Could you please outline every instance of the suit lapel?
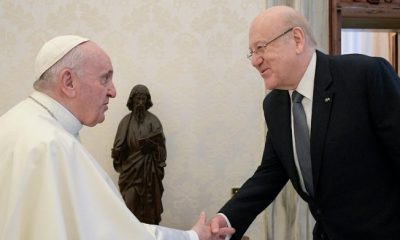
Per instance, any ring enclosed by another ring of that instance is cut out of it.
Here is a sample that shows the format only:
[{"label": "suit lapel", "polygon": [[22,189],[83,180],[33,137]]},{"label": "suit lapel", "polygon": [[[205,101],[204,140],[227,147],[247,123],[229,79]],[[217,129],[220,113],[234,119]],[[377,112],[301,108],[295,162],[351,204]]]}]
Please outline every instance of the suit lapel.
[{"label": "suit lapel", "polygon": [[322,161],[326,135],[331,113],[331,109],[334,99],[334,93],[330,89],[332,82],[332,78],[330,72],[328,57],[317,50],[317,59],[314,86],[313,101],[312,112],[311,135],[310,143],[314,185],[316,191],[318,190],[317,185]]}]

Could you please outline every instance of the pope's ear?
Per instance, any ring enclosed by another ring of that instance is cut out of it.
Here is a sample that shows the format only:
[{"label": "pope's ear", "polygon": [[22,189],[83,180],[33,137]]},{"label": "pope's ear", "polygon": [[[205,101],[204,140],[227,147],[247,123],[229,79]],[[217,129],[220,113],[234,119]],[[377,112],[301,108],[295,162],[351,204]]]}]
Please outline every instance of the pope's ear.
[{"label": "pope's ear", "polygon": [[76,92],[76,80],[73,75],[73,73],[71,69],[66,68],[61,71],[59,75],[59,82],[61,89],[62,92],[66,95],[70,97],[71,97],[75,96]]}]

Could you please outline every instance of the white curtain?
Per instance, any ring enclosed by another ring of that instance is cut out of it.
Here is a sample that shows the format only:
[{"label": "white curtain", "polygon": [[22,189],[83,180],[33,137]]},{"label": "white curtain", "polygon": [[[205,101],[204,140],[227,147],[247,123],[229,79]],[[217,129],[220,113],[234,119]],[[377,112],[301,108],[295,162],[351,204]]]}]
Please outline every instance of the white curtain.
[{"label": "white curtain", "polygon": [[354,53],[359,53],[368,55],[373,56],[380,56],[385,58],[390,62],[389,55],[390,57],[389,48],[389,35],[388,31],[369,30],[351,29],[342,29],[341,38],[341,54]]},{"label": "white curtain", "polygon": [[[266,240],[308,240],[312,239],[312,232],[315,222],[309,210],[308,206],[298,195],[295,191],[290,181],[284,188],[271,205],[267,209],[265,213],[266,223]],[[267,7],[278,5],[285,5],[293,7],[302,13],[308,20],[311,28],[318,44],[318,49],[328,54],[329,44],[329,18],[329,1],[297,0],[267,0]]]},{"label": "white curtain", "polygon": [[378,30],[370,29],[366,30],[360,29],[342,29],[341,34],[341,54],[357,53],[364,54],[371,56],[377,56],[382,57],[389,61],[392,65],[397,71],[399,74],[399,64],[400,62],[398,58],[397,47],[399,39],[398,36],[398,32],[395,32],[387,30]]},{"label": "white curtain", "polygon": [[270,205],[266,211],[267,235],[266,240],[308,240],[312,239],[312,232],[315,222],[315,221],[309,211],[308,205],[298,196],[291,183],[289,182],[271,205]]}]

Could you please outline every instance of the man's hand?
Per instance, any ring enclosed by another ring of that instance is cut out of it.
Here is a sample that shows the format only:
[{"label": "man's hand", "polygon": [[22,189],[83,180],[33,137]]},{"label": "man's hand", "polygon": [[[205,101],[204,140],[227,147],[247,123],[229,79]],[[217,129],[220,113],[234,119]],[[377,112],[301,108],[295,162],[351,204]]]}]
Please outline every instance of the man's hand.
[{"label": "man's hand", "polygon": [[207,224],[207,220],[205,212],[201,212],[197,222],[192,228],[197,234],[199,238],[199,240],[217,240],[224,239],[227,234],[232,234],[236,231],[232,228],[227,227],[225,222],[225,227],[218,227],[218,229],[215,233],[213,232],[212,234],[210,224]]},{"label": "man's hand", "polygon": [[226,239],[224,238],[228,235],[231,235],[235,233],[235,229],[230,227],[228,227],[228,225],[224,217],[220,215],[216,215],[215,217],[211,219],[210,224],[212,235],[214,238],[212,239]]}]

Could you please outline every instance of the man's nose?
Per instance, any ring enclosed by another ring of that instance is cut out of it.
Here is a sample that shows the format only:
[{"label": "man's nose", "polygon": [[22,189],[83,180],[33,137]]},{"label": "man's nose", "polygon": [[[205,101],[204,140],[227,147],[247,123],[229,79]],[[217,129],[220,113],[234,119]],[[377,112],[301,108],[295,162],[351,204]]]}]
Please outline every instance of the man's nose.
[{"label": "man's nose", "polygon": [[115,98],[116,96],[116,90],[114,85],[113,82],[108,90],[108,96],[112,98]]},{"label": "man's nose", "polygon": [[256,68],[262,63],[263,59],[259,54],[253,54],[251,58],[251,64]]}]

